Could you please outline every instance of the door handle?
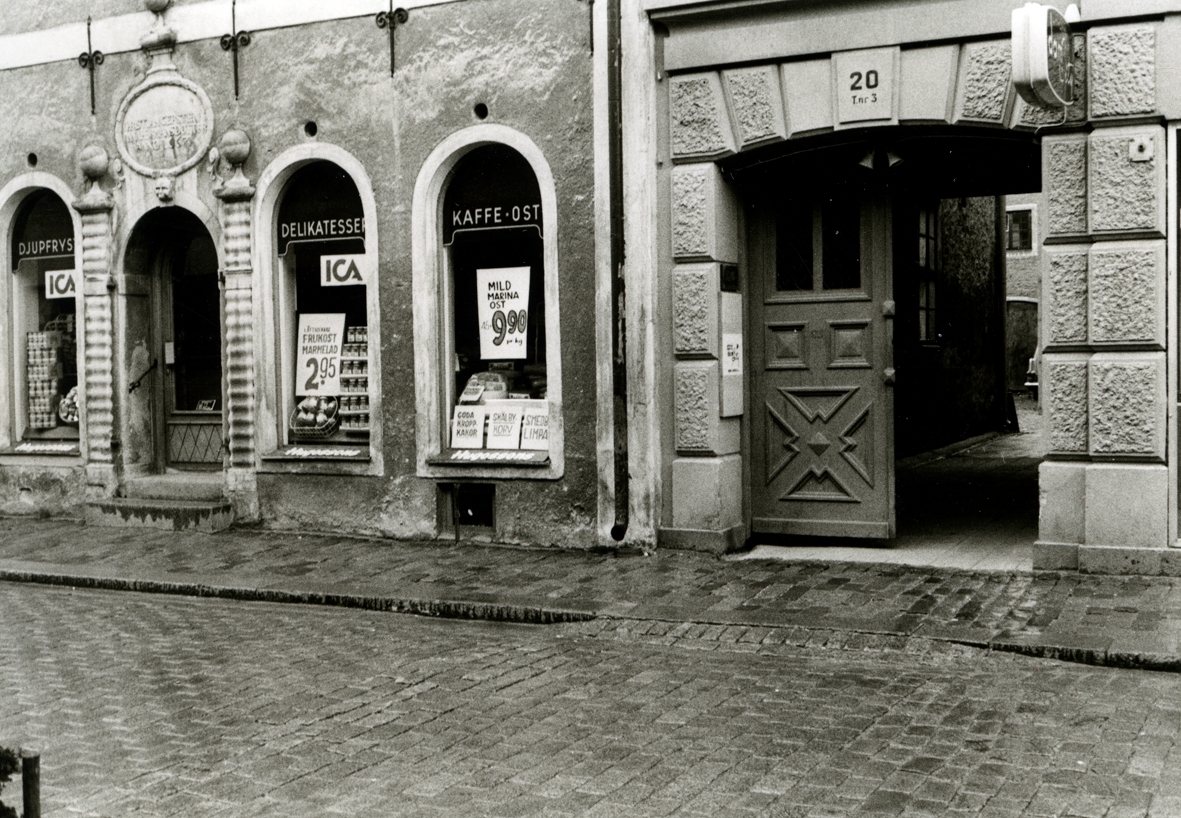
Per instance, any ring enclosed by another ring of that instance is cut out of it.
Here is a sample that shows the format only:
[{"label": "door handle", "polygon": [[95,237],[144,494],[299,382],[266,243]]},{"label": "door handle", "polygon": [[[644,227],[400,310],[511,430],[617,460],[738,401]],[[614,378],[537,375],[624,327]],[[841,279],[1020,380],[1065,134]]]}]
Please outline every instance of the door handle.
[{"label": "door handle", "polygon": [[889,386],[895,385],[896,377],[896,370],[891,367],[886,367],[883,372],[883,381],[884,385]]}]

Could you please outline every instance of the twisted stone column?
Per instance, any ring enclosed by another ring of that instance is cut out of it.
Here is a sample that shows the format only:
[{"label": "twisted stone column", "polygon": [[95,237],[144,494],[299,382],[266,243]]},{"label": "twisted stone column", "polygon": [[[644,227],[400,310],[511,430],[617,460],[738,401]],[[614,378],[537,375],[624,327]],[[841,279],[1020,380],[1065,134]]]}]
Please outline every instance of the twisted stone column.
[{"label": "twisted stone column", "polygon": [[255,403],[256,399],[254,351],[252,241],[252,201],[255,191],[238,167],[233,177],[215,193],[222,202],[221,213],[224,266],[227,376],[227,410],[229,461],[227,489],[239,520],[255,520],[259,514],[255,465]]},{"label": "twisted stone column", "polygon": [[82,217],[82,282],[84,298],[84,326],[85,362],[83,410],[86,419],[87,465],[88,493],[94,497],[111,496],[116,486],[116,449],[113,362],[114,353],[111,262],[112,258],[112,221],[113,200],[97,186],[97,181],[87,194],[72,204]]}]

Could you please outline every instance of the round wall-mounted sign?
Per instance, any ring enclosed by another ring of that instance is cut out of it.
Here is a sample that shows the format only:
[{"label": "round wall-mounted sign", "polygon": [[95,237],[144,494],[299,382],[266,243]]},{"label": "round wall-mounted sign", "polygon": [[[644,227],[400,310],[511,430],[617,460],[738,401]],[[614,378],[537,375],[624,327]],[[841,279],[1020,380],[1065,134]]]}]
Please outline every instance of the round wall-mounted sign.
[{"label": "round wall-mounted sign", "polygon": [[196,165],[210,148],[213,134],[213,114],[210,100],[199,86],[171,72],[168,76],[152,77],[130,92],[121,105],[116,122],[116,143],[122,157],[133,170],[148,177],[174,176]]},{"label": "round wall-mounted sign", "polygon": [[1012,29],[1013,81],[1019,94],[1029,103],[1038,106],[1061,107],[1074,103],[1074,64],[1071,32],[1066,18],[1054,7],[1027,2],[1024,7],[1012,11]]}]

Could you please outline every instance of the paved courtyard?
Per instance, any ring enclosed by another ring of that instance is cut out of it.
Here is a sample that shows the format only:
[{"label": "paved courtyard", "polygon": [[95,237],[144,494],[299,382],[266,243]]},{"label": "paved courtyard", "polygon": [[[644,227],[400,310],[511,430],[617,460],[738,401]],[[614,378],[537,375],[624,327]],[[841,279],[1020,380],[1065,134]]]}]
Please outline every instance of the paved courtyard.
[{"label": "paved courtyard", "polygon": [[796,817],[853,815],[1079,816],[1181,816],[1181,675],[1081,666],[906,637],[800,637],[796,631],[622,619],[547,626],[441,620],[360,610],[0,584],[0,742],[41,750],[45,816],[544,816],[687,815]]}]

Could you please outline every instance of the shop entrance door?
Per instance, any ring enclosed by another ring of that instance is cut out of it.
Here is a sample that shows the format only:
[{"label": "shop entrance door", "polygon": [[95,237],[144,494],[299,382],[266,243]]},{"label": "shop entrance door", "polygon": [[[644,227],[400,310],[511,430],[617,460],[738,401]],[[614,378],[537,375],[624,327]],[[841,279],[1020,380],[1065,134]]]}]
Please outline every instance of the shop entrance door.
[{"label": "shop entrance door", "polygon": [[752,529],[757,533],[892,538],[895,532],[894,496],[891,239],[891,213],[887,196],[856,190],[778,201],[752,212],[750,288]]},{"label": "shop entrance door", "polygon": [[162,410],[157,422],[157,460],[164,469],[219,469],[223,460],[223,408],[221,324],[221,298],[216,251],[211,237],[200,221],[185,211],[177,211],[178,218],[162,233],[155,278],[155,324],[161,375],[157,382],[162,393],[156,403]]}]

